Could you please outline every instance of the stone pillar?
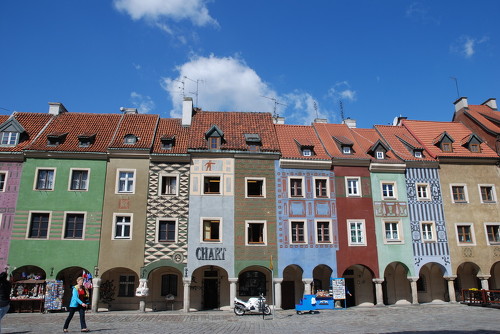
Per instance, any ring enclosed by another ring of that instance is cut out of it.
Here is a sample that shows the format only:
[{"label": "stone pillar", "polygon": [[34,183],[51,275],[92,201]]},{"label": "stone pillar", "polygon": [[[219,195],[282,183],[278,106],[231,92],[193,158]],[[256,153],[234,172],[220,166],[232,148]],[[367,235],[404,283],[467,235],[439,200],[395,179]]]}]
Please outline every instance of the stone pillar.
[{"label": "stone pillar", "polygon": [[456,303],[456,297],[455,292],[454,281],[457,277],[456,275],[453,275],[449,276],[442,277],[448,281],[448,291],[449,295],[450,303]]},{"label": "stone pillar", "polygon": [[488,279],[492,276],[490,275],[482,275],[478,274],[477,277],[478,278],[481,280],[481,289],[485,290],[489,290],[489,284]]},{"label": "stone pillar", "polygon": [[228,278],[228,280],[230,284],[230,308],[233,309],[234,307],[234,300],[236,297],[236,283],[238,282],[238,278]]},{"label": "stone pillar", "polygon": [[312,279],[303,279],[304,289],[304,295],[308,295],[312,294],[311,284],[312,284],[314,280]]},{"label": "stone pillar", "polygon": [[184,286],[183,297],[183,312],[187,312],[186,313],[190,311],[190,288],[191,280],[189,279],[184,279],[183,282]]},{"label": "stone pillar", "polygon": [[283,278],[275,278],[274,281],[275,287],[274,285],[275,301],[275,309],[281,309],[282,293],[281,288],[281,284],[283,280]]},{"label": "stone pillar", "polygon": [[384,279],[376,278],[371,280],[375,283],[376,293],[376,306],[384,306],[383,299],[383,293],[382,284],[384,281]]},{"label": "stone pillar", "polygon": [[409,277],[407,278],[410,282],[412,298],[412,304],[419,304],[418,299],[418,295],[417,282],[419,278],[420,277]]},{"label": "stone pillar", "polygon": [[144,278],[140,278],[139,281],[139,286],[136,290],[136,296],[140,297],[139,311],[141,312],[145,312],[146,308],[146,298],[149,294],[149,290],[147,286],[147,282],[148,280]]},{"label": "stone pillar", "polygon": [[92,278],[93,291],[92,292],[92,300],[91,311],[94,312],[98,312],[98,304],[100,296],[100,288],[101,278],[97,277],[93,277],[95,278]]}]

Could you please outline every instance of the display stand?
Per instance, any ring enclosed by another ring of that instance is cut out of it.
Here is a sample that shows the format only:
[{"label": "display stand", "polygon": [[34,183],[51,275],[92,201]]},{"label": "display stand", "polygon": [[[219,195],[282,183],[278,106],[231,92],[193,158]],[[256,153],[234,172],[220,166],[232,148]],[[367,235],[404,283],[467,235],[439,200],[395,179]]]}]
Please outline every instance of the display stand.
[{"label": "display stand", "polygon": [[45,280],[28,279],[15,282],[12,285],[12,292],[10,308],[9,312],[43,312],[44,308],[45,294]]},{"label": "display stand", "polygon": [[62,301],[64,293],[63,281],[47,281],[46,283],[45,302],[44,307],[45,311],[57,311],[62,309]]}]

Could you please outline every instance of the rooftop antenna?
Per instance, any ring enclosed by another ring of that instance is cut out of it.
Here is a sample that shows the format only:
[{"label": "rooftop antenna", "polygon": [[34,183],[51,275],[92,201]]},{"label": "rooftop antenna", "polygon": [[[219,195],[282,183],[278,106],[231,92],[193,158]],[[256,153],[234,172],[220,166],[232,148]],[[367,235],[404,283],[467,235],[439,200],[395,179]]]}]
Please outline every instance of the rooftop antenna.
[{"label": "rooftop antenna", "polygon": [[339,104],[340,112],[341,120],[344,121],[345,119],[343,104],[342,100],[339,99]]},{"label": "rooftop antenna", "polygon": [[276,98],[264,96],[261,97],[263,97],[272,100],[274,102],[273,117],[274,118],[280,117],[279,116],[277,113],[277,105],[287,106],[288,105],[278,102]]},{"label": "rooftop antenna", "polygon": [[184,80],[174,80],[182,84],[178,87],[181,91],[181,97],[184,98],[185,96],[185,84]]},{"label": "rooftop antenna", "polygon": [[199,86],[199,82],[203,80],[197,79],[196,80],[196,81],[186,76],[184,76],[184,79],[186,79],[194,83],[196,83],[196,91],[194,92],[188,92],[195,95],[195,105],[198,106],[198,102]]},{"label": "rooftop antenna", "polygon": [[457,94],[457,98],[460,98],[461,97],[459,91],[458,83],[458,79],[455,77],[450,77],[450,79],[454,80],[456,85]]},{"label": "rooftop antenna", "polygon": [[315,101],[313,101],[313,105],[316,115],[317,120],[319,118],[318,113],[318,109],[317,102]]}]

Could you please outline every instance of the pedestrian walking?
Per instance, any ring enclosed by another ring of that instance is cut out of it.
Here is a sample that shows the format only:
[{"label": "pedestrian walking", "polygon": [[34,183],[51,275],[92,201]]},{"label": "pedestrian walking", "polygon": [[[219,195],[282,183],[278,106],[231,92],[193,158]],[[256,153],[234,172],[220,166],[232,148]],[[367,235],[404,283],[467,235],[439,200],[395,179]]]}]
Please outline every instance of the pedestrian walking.
[{"label": "pedestrian walking", "polygon": [[0,272],[0,334],[1,332],[1,322],[2,318],[6,315],[10,307],[10,305],[11,283],[7,280],[7,276],[8,276],[6,272],[2,272],[1,274]]},{"label": "pedestrian walking", "polygon": [[80,318],[81,332],[90,332],[86,325],[85,318],[85,310],[87,306],[89,295],[88,290],[83,286],[84,278],[79,276],[76,281],[77,281],[77,285],[74,286],[72,290],[72,296],[69,307],[69,314],[64,324],[63,332],[68,332],[68,328],[71,321],[73,317],[75,312],[79,311]]}]

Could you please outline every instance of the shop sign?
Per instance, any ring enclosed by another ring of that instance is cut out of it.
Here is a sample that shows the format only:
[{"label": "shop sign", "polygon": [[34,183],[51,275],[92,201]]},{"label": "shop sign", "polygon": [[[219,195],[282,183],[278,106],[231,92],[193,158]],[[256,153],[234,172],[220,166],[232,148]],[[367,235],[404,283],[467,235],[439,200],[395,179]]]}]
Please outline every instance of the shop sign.
[{"label": "shop sign", "polygon": [[225,260],[225,254],[226,248],[216,248],[202,247],[198,247],[196,250],[196,258],[199,260]]}]

